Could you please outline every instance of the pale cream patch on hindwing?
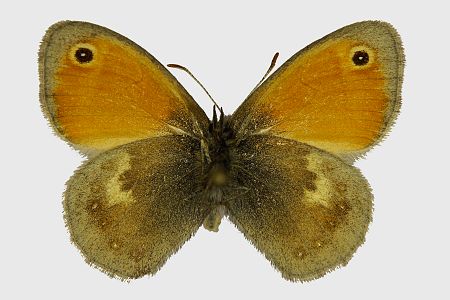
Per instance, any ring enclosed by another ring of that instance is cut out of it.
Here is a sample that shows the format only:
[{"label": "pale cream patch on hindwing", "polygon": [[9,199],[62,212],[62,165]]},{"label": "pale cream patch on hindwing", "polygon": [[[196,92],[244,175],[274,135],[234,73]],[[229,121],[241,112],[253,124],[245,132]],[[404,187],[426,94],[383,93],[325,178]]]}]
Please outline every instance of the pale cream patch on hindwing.
[{"label": "pale cream patch on hindwing", "polygon": [[305,202],[317,204],[327,207],[329,207],[332,202],[332,186],[333,186],[328,178],[326,177],[321,168],[320,160],[320,156],[314,153],[311,153],[306,156],[308,163],[307,169],[315,174],[316,174],[315,184],[316,188],[314,191],[305,190],[304,199]]},{"label": "pale cream patch on hindwing", "polygon": [[117,169],[113,177],[109,179],[105,186],[106,187],[106,191],[108,206],[110,207],[117,204],[125,204],[130,203],[135,201],[132,195],[132,190],[124,191],[122,189],[122,183],[120,178],[123,173],[130,169],[131,166],[130,161],[130,157],[128,153],[122,152],[117,158],[114,162]]}]

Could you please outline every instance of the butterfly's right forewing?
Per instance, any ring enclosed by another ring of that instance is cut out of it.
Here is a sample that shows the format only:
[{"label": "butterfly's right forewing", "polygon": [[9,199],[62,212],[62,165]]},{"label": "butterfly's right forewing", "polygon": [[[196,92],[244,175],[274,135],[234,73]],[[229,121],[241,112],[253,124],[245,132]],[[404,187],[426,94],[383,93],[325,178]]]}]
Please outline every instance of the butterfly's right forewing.
[{"label": "butterfly's right forewing", "polygon": [[337,157],[305,144],[295,141],[272,136],[254,135],[243,141],[231,151],[231,171],[237,187],[228,204],[229,218],[245,235],[287,279],[305,281],[321,277],[327,272],[347,263],[355,251],[364,241],[372,213],[372,196],[368,183],[356,168],[345,163]]},{"label": "butterfly's right forewing", "polygon": [[256,89],[234,113],[231,120],[232,126],[240,140],[252,134],[266,133],[309,144],[339,156],[350,162],[365,153],[382,140],[390,130],[400,109],[400,93],[403,75],[404,57],[401,40],[396,31],[389,23],[377,21],[366,21],[352,24],[338,30],[311,44],[293,56]]}]

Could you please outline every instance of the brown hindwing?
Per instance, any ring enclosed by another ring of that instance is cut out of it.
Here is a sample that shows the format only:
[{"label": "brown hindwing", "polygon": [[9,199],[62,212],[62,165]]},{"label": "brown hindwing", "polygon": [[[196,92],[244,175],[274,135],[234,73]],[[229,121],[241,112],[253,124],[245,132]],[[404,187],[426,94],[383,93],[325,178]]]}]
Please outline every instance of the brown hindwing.
[{"label": "brown hindwing", "polygon": [[81,251],[88,262],[98,267],[110,275],[123,279],[136,278],[148,274],[154,274],[163,265],[170,255],[177,251],[199,228],[209,211],[208,205],[203,201],[199,142],[189,137],[177,136],[165,136],[138,141],[113,149],[101,154],[80,167],[68,182],[64,201],[65,219],[73,241]]},{"label": "brown hindwing", "polygon": [[282,138],[261,135],[248,138],[232,151],[232,175],[235,185],[241,185],[227,205],[230,218],[251,242],[266,256],[285,278],[292,280],[308,281],[322,276],[327,272],[347,263],[355,251],[363,242],[371,219],[372,207],[372,197],[369,185],[358,169],[347,164],[337,157],[305,144]]}]

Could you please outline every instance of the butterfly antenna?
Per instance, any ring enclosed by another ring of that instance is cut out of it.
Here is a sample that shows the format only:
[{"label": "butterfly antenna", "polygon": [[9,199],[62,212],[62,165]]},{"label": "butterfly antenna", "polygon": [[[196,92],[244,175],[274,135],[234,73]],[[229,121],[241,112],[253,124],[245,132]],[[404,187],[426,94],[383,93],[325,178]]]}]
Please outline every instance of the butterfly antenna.
[{"label": "butterfly antenna", "polygon": [[221,110],[221,109],[214,99],[212,97],[210,94],[197,78],[185,67],[177,64],[168,64],[167,67],[169,67],[179,69],[184,71],[190,75],[201,87],[205,92],[214,104],[215,107],[217,107],[217,109]]},{"label": "butterfly antenna", "polygon": [[251,94],[260,86],[270,73],[273,69],[275,66],[277,60],[279,56],[279,52],[276,52],[272,59],[271,63],[268,69],[261,80],[258,83],[250,93]]},{"label": "butterfly antenna", "polygon": [[213,119],[212,124],[216,124],[217,122],[217,117],[216,108],[214,105],[213,110]]}]

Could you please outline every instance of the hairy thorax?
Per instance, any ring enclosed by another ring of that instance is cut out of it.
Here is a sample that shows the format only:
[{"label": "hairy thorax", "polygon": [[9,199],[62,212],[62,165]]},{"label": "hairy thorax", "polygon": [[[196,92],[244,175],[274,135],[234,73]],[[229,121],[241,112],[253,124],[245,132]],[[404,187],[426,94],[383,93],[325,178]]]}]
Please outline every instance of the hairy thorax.
[{"label": "hairy thorax", "polygon": [[233,131],[229,125],[229,116],[224,116],[222,110],[218,119],[214,108],[213,118],[209,126],[206,140],[202,141],[202,155],[205,167],[204,171],[205,177],[204,183],[205,185],[204,195],[206,199],[211,205],[211,210],[209,214],[205,219],[203,225],[207,230],[217,232],[222,218],[227,214],[226,204],[227,198],[225,194],[230,185],[231,178],[230,173],[231,169],[230,150],[234,142],[234,136]]}]

